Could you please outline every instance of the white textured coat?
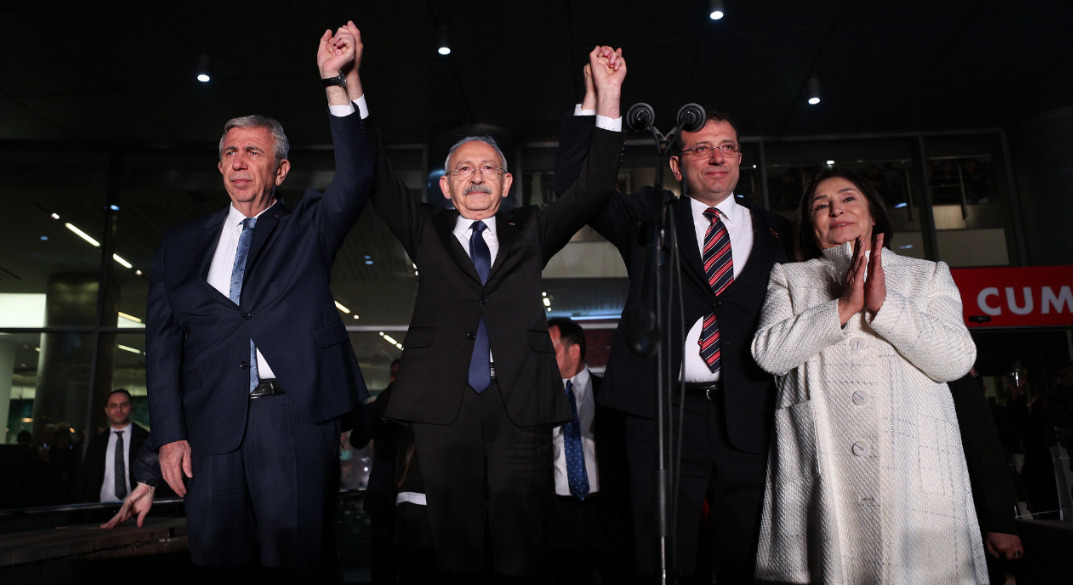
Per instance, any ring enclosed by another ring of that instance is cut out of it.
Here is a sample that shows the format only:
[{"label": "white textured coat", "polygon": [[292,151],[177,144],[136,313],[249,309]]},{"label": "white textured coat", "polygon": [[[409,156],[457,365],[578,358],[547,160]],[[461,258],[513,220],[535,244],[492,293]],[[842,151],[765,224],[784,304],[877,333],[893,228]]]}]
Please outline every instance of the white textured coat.
[{"label": "white textured coat", "polygon": [[770,449],[756,573],[758,579],[789,583],[821,583],[829,585],[987,583],[986,566],[953,404],[946,382],[966,374],[975,360],[976,348],[963,322],[960,296],[946,264],[902,257],[884,249],[882,259],[888,296],[874,318],[859,314],[841,327],[836,303],[852,257],[852,244],[826,250],[822,259],[774,266],[752,352],[760,366],[778,377],[774,440]]}]

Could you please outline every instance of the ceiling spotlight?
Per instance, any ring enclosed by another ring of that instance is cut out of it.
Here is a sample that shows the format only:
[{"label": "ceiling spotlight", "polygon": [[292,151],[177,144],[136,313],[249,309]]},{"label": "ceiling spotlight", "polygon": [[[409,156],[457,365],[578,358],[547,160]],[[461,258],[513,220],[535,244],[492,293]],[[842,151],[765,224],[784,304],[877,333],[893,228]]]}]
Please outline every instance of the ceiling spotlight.
[{"label": "ceiling spotlight", "polygon": [[196,71],[196,79],[202,83],[208,83],[211,79],[209,71],[209,55],[202,53],[199,58]]},{"label": "ceiling spotlight", "polygon": [[710,5],[710,9],[709,18],[712,20],[718,20],[722,19],[725,15],[724,5],[723,0],[711,0]]},{"label": "ceiling spotlight", "polygon": [[439,41],[438,54],[445,56],[451,54],[451,49],[449,45],[448,28],[446,25],[440,25],[439,30]]},{"label": "ceiling spotlight", "polygon": [[818,77],[812,77],[808,79],[807,87],[808,103],[811,105],[816,105],[820,103],[820,95]]}]

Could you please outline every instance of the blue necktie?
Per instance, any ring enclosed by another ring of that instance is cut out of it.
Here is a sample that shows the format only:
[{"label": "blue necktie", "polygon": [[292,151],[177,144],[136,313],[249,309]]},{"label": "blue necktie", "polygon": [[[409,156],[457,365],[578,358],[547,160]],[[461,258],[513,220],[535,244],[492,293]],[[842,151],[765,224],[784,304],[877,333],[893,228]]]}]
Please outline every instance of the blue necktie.
[{"label": "blue necktie", "polygon": [[[240,304],[241,293],[245,268],[253,233],[257,218],[245,218],[242,222],[242,230],[239,237],[230,284],[229,298],[233,303]],[[251,393],[259,384],[259,377],[257,369],[256,350],[252,338],[250,344],[250,389]]]},{"label": "blue necktie", "polygon": [[[489,358],[490,350],[488,335],[484,320],[482,315],[477,330],[468,373],[468,383],[479,394],[486,390],[491,383]],[[482,283],[486,283],[490,271],[491,257],[490,251],[482,235],[483,230],[487,227],[482,221],[476,221],[472,226],[472,233],[470,239],[470,255]]]},{"label": "blue necktie", "polygon": [[566,384],[566,391],[574,420],[563,425],[564,446],[568,483],[571,494],[582,500],[589,494],[589,483],[584,459],[584,455],[577,404],[573,389],[572,381],[568,380]]}]

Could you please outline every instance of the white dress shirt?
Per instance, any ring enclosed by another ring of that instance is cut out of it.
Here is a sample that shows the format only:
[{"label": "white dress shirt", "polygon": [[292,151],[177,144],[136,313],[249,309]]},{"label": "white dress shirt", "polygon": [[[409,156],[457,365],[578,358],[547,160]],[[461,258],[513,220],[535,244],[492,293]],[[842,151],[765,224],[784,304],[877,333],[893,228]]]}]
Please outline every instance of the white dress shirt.
[{"label": "white dress shirt", "polygon": [[[596,457],[596,449],[591,427],[595,412],[595,403],[590,371],[587,367],[572,378],[563,379],[564,390],[567,382],[571,381],[577,407],[579,423],[590,495],[599,491],[599,480]],[[555,492],[559,496],[570,496],[566,466],[566,458],[564,448],[563,426],[553,428],[553,457]]]},{"label": "white dress shirt", "polygon": [[105,453],[104,474],[100,491],[100,502],[114,502],[123,500],[115,495],[115,450],[117,439],[116,431],[123,431],[124,447],[124,465],[128,472],[124,480],[129,495],[131,489],[129,478],[129,471],[131,463],[130,453],[132,440],[132,425],[128,424],[125,428],[109,427],[109,438]]},{"label": "white dress shirt", "polygon": [[[232,204],[229,208],[228,216],[225,220],[209,270],[207,282],[226,297],[230,297],[230,283],[239,239],[242,229],[242,222],[246,217]],[[276,377],[258,348],[256,352],[258,375],[260,379],[271,379]],[[267,209],[255,217],[260,217]]]},{"label": "white dress shirt", "polygon": [[[753,225],[750,210],[736,202],[736,198],[731,195],[715,206],[721,213],[721,218],[728,232],[731,242],[734,277],[738,278],[749,258],[754,240]],[[686,382],[706,382],[720,380],[720,372],[712,373],[700,354],[699,342],[704,316],[693,324],[685,339],[681,377]],[[703,213],[710,206],[690,197],[691,210],[698,250],[703,250],[704,236],[711,222]]]}]

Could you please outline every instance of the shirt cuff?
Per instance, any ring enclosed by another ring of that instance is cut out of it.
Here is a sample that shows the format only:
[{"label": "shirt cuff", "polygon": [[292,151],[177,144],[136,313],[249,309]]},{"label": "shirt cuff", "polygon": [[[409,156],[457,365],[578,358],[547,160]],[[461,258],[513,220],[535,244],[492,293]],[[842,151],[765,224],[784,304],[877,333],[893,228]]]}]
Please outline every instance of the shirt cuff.
[{"label": "shirt cuff", "polygon": [[330,113],[335,116],[344,117],[350,115],[356,110],[359,112],[362,120],[366,119],[369,115],[367,103],[364,95],[346,105],[329,105]]},{"label": "shirt cuff", "polygon": [[595,123],[596,127],[613,132],[622,132],[622,117],[614,118],[610,118],[605,116],[597,115],[595,117]]},{"label": "shirt cuff", "polygon": [[595,115],[595,110],[588,110],[582,109],[581,104],[576,104],[574,110],[574,116],[590,116]]}]

